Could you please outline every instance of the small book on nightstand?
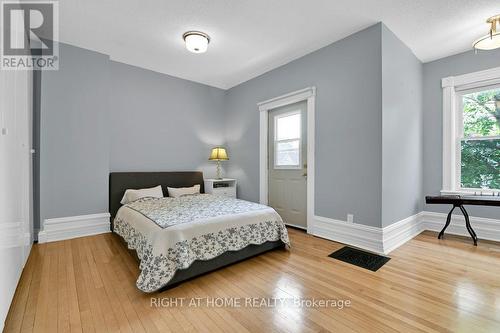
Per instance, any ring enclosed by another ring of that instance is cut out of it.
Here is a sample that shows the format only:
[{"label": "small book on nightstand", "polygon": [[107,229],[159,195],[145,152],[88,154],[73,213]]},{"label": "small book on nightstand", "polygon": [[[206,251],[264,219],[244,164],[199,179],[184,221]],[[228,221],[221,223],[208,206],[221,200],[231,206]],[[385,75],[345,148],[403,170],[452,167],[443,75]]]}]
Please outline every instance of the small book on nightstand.
[{"label": "small book on nightstand", "polygon": [[236,198],[236,189],[237,183],[236,179],[226,178],[221,179],[205,179],[204,182],[205,193],[216,195],[226,196],[229,197]]}]

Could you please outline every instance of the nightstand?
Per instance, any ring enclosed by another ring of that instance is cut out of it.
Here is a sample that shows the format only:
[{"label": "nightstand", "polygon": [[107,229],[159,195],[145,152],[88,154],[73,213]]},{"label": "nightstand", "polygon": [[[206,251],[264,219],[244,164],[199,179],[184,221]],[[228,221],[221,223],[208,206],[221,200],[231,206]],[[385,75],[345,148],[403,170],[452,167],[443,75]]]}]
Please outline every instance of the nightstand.
[{"label": "nightstand", "polygon": [[233,198],[236,198],[236,187],[237,183],[236,179],[225,178],[221,179],[204,179],[204,187],[205,193],[216,195],[225,196]]}]

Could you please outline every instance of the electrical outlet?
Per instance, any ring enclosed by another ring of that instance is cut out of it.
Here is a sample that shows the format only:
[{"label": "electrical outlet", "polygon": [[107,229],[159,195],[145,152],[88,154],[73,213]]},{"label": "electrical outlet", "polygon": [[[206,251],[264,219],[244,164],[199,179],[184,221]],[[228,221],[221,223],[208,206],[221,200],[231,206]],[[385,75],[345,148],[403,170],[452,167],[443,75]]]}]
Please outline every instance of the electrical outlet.
[{"label": "electrical outlet", "polygon": [[349,223],[353,223],[353,214],[347,214],[347,222]]}]

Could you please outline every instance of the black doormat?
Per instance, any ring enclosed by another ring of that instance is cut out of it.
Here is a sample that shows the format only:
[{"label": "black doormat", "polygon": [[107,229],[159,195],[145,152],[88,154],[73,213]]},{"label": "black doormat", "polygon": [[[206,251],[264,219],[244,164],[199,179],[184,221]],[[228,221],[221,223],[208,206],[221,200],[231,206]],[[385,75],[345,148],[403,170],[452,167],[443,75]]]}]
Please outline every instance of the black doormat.
[{"label": "black doormat", "polygon": [[329,257],[348,263],[373,271],[376,271],[391,259],[388,257],[382,256],[350,247],[346,246],[330,254]]}]

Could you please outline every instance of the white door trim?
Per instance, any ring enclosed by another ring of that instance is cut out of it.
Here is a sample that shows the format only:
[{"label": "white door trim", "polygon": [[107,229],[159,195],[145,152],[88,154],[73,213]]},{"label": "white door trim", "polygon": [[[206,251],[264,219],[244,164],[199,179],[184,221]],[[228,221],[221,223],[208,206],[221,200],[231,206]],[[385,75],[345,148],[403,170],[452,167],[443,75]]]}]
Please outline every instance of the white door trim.
[{"label": "white door trim", "polygon": [[257,104],[260,114],[260,146],[259,165],[260,203],[268,205],[268,112],[273,109],[302,101],[307,101],[307,195],[307,232],[311,233],[313,229],[314,217],[314,203],[315,155],[315,105],[316,87],[309,87],[261,102]]}]

